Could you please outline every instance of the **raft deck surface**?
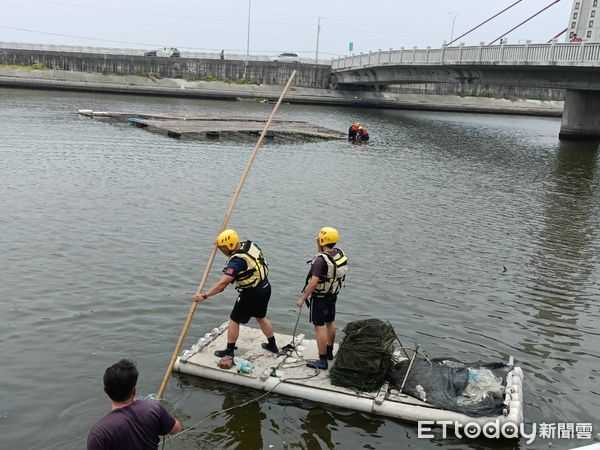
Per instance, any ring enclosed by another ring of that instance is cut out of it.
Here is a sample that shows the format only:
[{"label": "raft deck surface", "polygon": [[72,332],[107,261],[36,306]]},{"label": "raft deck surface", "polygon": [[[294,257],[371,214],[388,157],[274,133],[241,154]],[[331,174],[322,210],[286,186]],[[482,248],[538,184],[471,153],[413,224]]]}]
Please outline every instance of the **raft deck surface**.
[{"label": "raft deck surface", "polygon": [[[170,137],[207,138],[230,137],[237,135],[260,135],[267,121],[266,119],[246,117],[233,117],[219,118],[203,116],[184,116],[157,114],[149,114],[118,112],[103,112],[88,110],[79,110],[78,114],[93,118],[101,118],[126,121],[139,127],[165,133]],[[346,139],[346,135],[338,131],[315,125],[303,121],[281,120],[274,119],[271,123],[267,137],[293,137],[319,139]]]},{"label": "raft deck surface", "polygon": [[[303,335],[296,336],[295,343],[298,353],[290,352],[284,355],[276,355],[261,348],[261,343],[267,341],[260,330],[240,325],[240,335],[237,342],[236,356],[251,361],[255,366],[254,372],[247,374],[237,373],[236,366],[228,370],[219,368],[217,364],[220,358],[214,356],[213,351],[225,349],[227,343],[226,334],[227,324],[225,323],[202,338],[189,350],[184,350],[175,363],[174,370],[183,373],[304,399],[327,404],[411,421],[428,420],[447,420],[461,424],[474,422],[480,425],[498,420],[499,424],[512,423],[518,426],[523,422],[522,383],[523,374],[520,368],[516,367],[508,374],[505,398],[506,407],[506,415],[495,417],[470,417],[460,413],[443,410],[415,398],[400,393],[386,383],[376,392],[364,392],[332,385],[329,376],[329,370],[318,370],[307,367],[304,359],[318,359],[318,352],[315,340],[304,339]],[[275,333],[277,343],[280,349],[285,345],[292,342],[292,336]],[[333,362],[329,362],[329,369],[333,368]],[[397,359],[405,359],[396,354]]]}]

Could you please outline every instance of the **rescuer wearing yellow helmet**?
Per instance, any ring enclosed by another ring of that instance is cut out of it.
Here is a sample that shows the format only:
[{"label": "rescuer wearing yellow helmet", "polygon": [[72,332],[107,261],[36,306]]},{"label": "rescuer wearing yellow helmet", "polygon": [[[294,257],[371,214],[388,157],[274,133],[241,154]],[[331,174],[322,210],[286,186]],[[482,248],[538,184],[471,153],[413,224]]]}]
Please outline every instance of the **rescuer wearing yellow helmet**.
[{"label": "rescuer wearing yellow helmet", "polygon": [[348,269],[347,257],[341,249],[335,247],[339,239],[339,233],[335,228],[325,227],[320,229],[316,239],[318,252],[311,262],[311,266],[302,295],[296,303],[300,308],[306,301],[310,309],[309,317],[314,326],[319,354],[319,360],[311,361],[306,365],[313,368],[328,369],[328,360],[333,360],[333,348],[336,331],[334,322],[335,318],[335,307],[337,295],[340,291]]},{"label": "rescuer wearing yellow helmet", "polygon": [[228,257],[227,264],[219,281],[206,291],[193,297],[195,302],[204,301],[208,298],[221,292],[231,283],[235,283],[240,295],[230,315],[227,338],[227,349],[215,351],[217,357],[234,356],[235,345],[239,335],[239,325],[247,323],[251,317],[255,318],[268,342],[261,347],[274,353],[279,353],[276,343],[272,326],[266,315],[271,292],[271,287],[267,277],[268,273],[268,265],[260,248],[254,243],[250,241],[240,241],[237,232],[232,229],[226,229],[217,236],[216,244],[220,251]]}]

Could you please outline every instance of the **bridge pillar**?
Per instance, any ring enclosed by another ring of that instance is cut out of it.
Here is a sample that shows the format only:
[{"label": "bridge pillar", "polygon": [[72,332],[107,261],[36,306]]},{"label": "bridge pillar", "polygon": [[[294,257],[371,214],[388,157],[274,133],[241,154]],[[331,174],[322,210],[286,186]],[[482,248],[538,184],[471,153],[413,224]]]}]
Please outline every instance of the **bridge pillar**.
[{"label": "bridge pillar", "polygon": [[572,90],[567,90],[566,95],[559,138],[566,140],[600,140],[600,91]]}]

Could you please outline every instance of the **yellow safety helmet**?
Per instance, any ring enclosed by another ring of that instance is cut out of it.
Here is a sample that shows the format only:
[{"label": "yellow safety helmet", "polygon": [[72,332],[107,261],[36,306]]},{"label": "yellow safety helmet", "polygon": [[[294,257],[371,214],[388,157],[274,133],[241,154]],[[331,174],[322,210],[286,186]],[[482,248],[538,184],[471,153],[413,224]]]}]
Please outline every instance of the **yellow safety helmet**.
[{"label": "yellow safety helmet", "polygon": [[231,229],[226,229],[219,234],[216,241],[218,247],[226,247],[230,250],[234,250],[239,242],[239,237],[235,230]]},{"label": "yellow safety helmet", "polygon": [[320,229],[318,237],[319,245],[323,246],[337,243],[339,238],[339,233],[335,228],[329,227],[324,227]]}]

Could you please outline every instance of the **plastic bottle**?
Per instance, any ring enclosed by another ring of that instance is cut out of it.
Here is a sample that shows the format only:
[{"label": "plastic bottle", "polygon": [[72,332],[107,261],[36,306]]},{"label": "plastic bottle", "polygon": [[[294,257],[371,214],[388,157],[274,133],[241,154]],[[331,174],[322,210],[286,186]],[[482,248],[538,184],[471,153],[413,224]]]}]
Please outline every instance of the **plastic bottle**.
[{"label": "plastic bottle", "polygon": [[251,373],[255,370],[255,366],[250,361],[240,358],[235,357],[234,362],[236,364],[237,370],[238,373],[247,374]]}]

